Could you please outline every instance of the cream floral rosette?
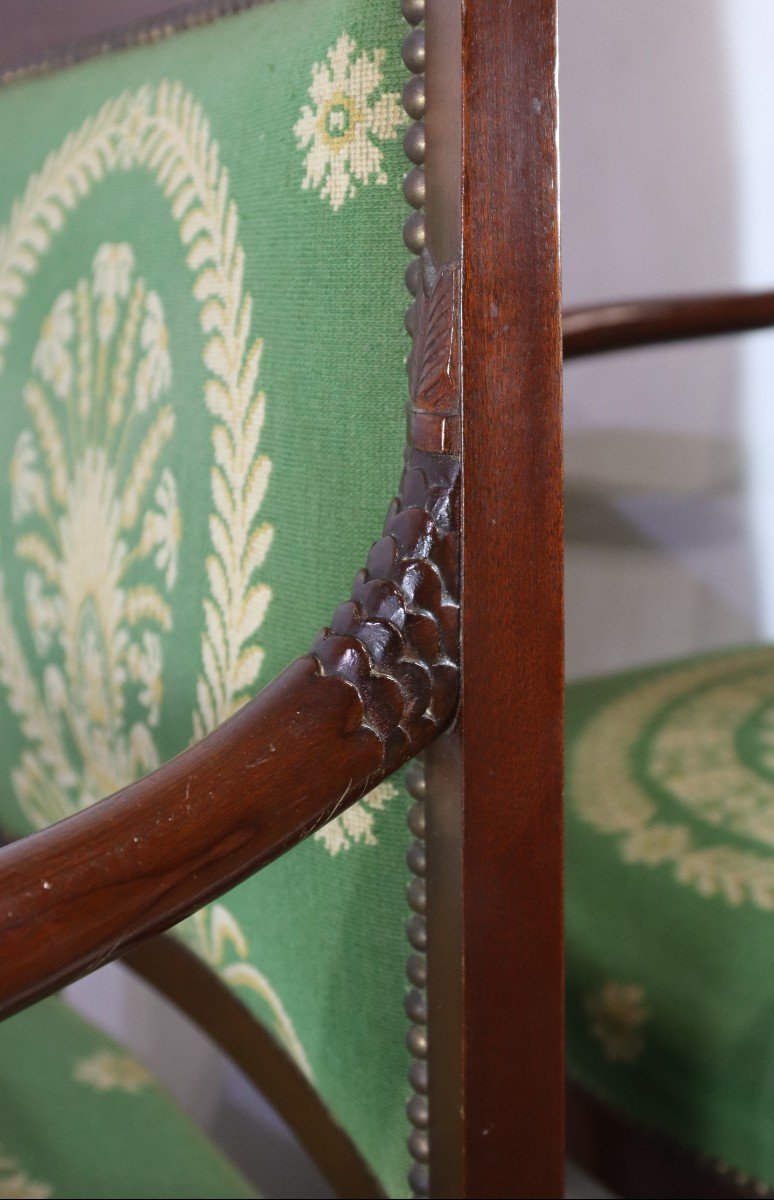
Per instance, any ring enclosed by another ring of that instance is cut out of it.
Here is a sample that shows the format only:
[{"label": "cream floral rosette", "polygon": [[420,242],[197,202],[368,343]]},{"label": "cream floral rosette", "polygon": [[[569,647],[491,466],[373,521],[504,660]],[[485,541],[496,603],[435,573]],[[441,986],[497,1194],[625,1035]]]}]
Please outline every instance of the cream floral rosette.
[{"label": "cream floral rosette", "polygon": [[342,33],[323,61],[313,65],[309,97],[312,103],[304,105],[294,129],[299,149],[305,151],[305,173],[302,183],[303,189],[319,189],[321,198],[328,200],[334,212],[340,210],[347,199],[356,195],[358,187],[370,184],[385,185],[388,181],[383,162],[382,142],[395,139],[404,118],[398,93],[382,91],[384,50],[363,51],[346,33]]}]

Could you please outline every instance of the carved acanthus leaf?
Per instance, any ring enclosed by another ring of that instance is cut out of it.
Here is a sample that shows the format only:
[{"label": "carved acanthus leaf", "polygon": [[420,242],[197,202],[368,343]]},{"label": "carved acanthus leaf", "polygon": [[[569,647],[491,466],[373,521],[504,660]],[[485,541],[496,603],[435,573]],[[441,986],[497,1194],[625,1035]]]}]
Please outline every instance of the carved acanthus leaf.
[{"label": "carved acanthus leaf", "polygon": [[460,454],[460,394],[459,359],[460,275],[458,263],[451,263],[436,271],[426,251],[422,263],[421,283],[417,295],[417,330],[409,362],[410,400],[408,419],[410,443],[417,448],[449,454]]}]

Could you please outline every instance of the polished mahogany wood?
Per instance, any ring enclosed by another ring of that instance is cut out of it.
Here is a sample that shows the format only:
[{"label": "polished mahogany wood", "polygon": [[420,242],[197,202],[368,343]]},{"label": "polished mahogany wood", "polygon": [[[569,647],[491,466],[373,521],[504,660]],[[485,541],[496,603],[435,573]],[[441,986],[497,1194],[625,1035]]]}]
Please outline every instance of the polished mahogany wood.
[{"label": "polished mahogany wood", "polygon": [[382,538],[375,543],[347,601],[315,640],[310,654],[297,660],[220,728],[149,776],[68,819],[0,850],[2,901],[0,908],[0,1015],[7,1015],[126,951],[139,940],[170,926],[300,841],[358,799],[437,736],[454,714],[458,696],[458,589],[459,461],[455,456],[409,450],[399,494],[389,510]]},{"label": "polished mahogany wood", "polygon": [[137,946],[123,962],[210,1037],[223,1053],[230,1057],[280,1114],[331,1185],[337,1196],[357,1200],[375,1200],[385,1195],[354,1144],[326,1108],[314,1088],[284,1050],[226,984],[212,970],[176,938],[164,935]]},{"label": "polished mahogany wood", "polygon": [[753,293],[726,293],[714,295],[644,299],[568,309],[563,314],[563,343],[565,360],[602,353],[696,338],[702,338],[765,328],[774,324],[774,291]]},{"label": "polished mahogany wood", "polygon": [[561,356],[556,133],[556,0],[492,0],[463,7],[463,271],[462,336],[464,475],[464,538],[462,849],[464,1015],[465,1184],[469,1196],[556,1197],[563,1194],[563,956],[562,945],[563,549],[561,433]]},{"label": "polished mahogany wood", "polygon": [[[428,755],[428,973],[431,1196],[557,1197],[563,1194],[563,1002],[561,878],[562,640],[561,352],[557,223],[555,3],[551,0],[481,0],[461,7],[462,178],[458,185],[462,245],[461,358],[463,409],[463,476],[462,709],[455,731]],[[449,230],[432,229],[432,108],[433,45],[431,7],[428,18],[428,234],[434,245],[455,242]],[[444,190],[446,222],[454,221],[454,206]],[[447,79],[447,104],[452,104],[456,89]]]}]

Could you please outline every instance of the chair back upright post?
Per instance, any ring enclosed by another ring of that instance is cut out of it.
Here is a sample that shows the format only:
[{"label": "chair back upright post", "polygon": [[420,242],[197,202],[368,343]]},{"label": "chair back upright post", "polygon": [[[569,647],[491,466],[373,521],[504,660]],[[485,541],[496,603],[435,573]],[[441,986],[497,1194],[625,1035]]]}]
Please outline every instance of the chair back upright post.
[{"label": "chair back upright post", "polygon": [[456,726],[427,752],[429,1140],[431,1196],[563,1196],[562,711],[563,659],[560,285],[559,280],[555,0],[476,0],[427,0],[427,247],[436,262],[458,257],[461,267],[460,356],[463,437],[462,702]]}]

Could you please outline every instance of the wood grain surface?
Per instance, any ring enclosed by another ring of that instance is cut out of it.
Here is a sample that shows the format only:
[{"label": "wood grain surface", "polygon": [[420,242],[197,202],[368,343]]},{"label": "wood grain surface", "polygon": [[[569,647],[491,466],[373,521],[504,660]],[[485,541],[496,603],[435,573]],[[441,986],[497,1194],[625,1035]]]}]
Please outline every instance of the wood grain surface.
[{"label": "wood grain surface", "polygon": [[[431,1195],[449,1197],[557,1197],[563,1194],[563,1000],[561,866],[562,672],[562,567],[561,358],[557,213],[555,7],[553,0],[482,1],[461,8],[461,54],[457,70],[462,118],[458,245],[462,243],[461,366],[463,410],[462,716],[451,733],[428,754],[428,969]],[[428,12],[428,61],[431,65],[432,17],[453,24],[448,4],[434,0]],[[430,112],[444,92],[428,75],[428,156],[432,153]],[[436,244],[454,244],[451,229],[434,229]],[[455,72],[447,66],[447,106],[453,105]],[[455,207],[444,190],[446,221],[453,221]],[[428,157],[428,216],[433,201],[431,163]]]},{"label": "wood grain surface", "polygon": [[563,340],[565,360],[596,354],[690,339],[716,336],[765,328],[774,324],[774,291],[752,293],[726,293],[703,296],[679,296],[618,302],[566,310],[563,315]]}]

